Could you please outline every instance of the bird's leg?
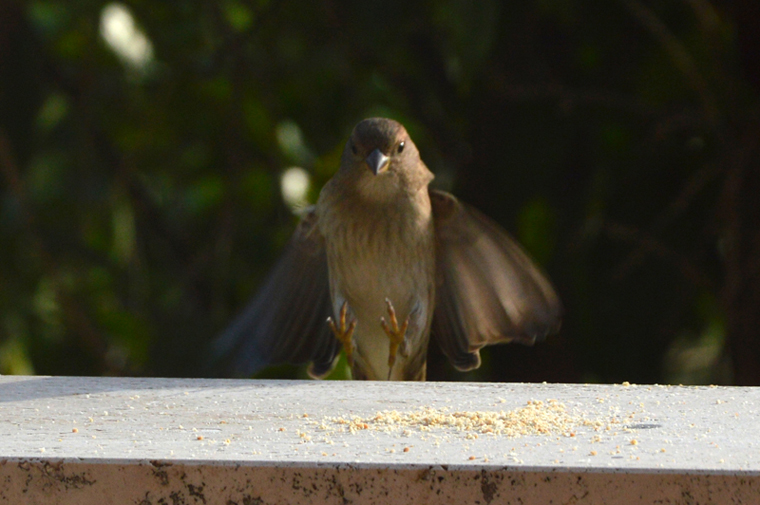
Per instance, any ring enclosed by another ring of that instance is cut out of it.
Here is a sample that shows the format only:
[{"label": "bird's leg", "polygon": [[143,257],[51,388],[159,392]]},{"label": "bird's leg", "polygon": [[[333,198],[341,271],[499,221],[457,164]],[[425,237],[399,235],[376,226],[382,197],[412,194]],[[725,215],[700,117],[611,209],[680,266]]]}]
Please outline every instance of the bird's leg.
[{"label": "bird's leg", "polygon": [[346,326],[346,319],[348,306],[347,301],[344,301],[340,311],[338,325],[333,321],[332,317],[327,317],[327,322],[335,336],[342,344],[346,354],[347,361],[350,367],[353,367],[353,357],[354,345],[352,337],[357,323],[354,319]]},{"label": "bird's leg", "polygon": [[389,316],[390,326],[386,321],[384,317],[381,317],[381,324],[390,341],[390,345],[388,363],[389,368],[388,379],[390,380],[392,371],[398,351],[404,357],[408,357],[408,350],[406,344],[406,331],[409,324],[409,318],[399,327],[395,310],[390,300],[386,298],[387,309]]}]

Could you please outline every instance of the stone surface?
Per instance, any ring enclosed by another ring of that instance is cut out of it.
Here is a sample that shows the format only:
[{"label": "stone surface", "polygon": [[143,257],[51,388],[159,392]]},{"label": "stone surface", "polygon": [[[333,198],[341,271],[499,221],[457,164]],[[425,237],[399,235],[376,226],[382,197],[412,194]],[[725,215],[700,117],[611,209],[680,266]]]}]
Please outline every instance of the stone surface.
[{"label": "stone surface", "polygon": [[[760,503],[760,388],[529,384],[328,382],[308,381],[201,380],[0,376],[0,499],[5,503],[246,503],[551,503]],[[540,416],[562,405],[566,424],[552,432],[513,437],[490,434],[481,425],[467,431],[451,426],[377,424],[374,420],[393,418],[385,412],[414,413],[433,408],[437,413],[510,412],[531,405]]]}]

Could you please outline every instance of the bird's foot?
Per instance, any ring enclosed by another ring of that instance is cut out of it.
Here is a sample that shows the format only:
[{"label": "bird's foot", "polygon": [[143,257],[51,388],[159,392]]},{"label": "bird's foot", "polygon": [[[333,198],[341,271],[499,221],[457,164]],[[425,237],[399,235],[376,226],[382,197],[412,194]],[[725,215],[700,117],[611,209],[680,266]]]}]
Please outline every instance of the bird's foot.
[{"label": "bird's foot", "polygon": [[327,317],[327,322],[336,338],[341,342],[346,353],[347,361],[350,367],[353,367],[353,350],[354,352],[353,334],[357,324],[356,320],[352,320],[348,325],[346,324],[348,305],[345,300],[340,311],[338,325],[333,321],[332,317]]},{"label": "bird's foot", "polygon": [[390,341],[390,345],[388,363],[389,368],[388,375],[388,379],[390,380],[392,370],[396,360],[396,356],[399,352],[404,357],[408,357],[408,351],[406,343],[406,332],[409,322],[409,318],[400,326],[399,326],[395,310],[390,300],[386,298],[387,309],[389,317],[390,324],[387,323],[384,317],[381,317],[381,324]]}]

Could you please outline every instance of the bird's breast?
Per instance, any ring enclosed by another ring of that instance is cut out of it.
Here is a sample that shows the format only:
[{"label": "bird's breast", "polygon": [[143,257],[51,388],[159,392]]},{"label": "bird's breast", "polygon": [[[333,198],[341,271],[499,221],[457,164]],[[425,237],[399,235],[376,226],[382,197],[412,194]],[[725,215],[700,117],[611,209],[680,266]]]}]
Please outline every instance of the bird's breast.
[{"label": "bird's breast", "polygon": [[385,310],[385,297],[389,298],[401,313],[410,311],[415,295],[423,297],[433,279],[434,267],[434,246],[432,222],[429,215],[383,215],[350,214],[336,217],[334,225],[325,237],[331,277],[336,287],[353,307],[354,311],[373,308],[381,312]]},{"label": "bird's breast", "polygon": [[[363,373],[370,379],[384,379],[389,377],[388,361],[389,340],[380,323],[381,318],[389,319],[385,299],[392,301],[400,325],[417,309],[406,336],[412,351],[426,345],[432,313],[434,292],[435,264],[434,233],[430,213],[421,212],[417,214],[369,213],[348,213],[332,217],[331,229],[322,231],[326,241],[333,306],[339,307],[345,299],[358,324],[355,333],[356,352],[362,362]],[[395,379],[403,379],[405,372],[404,359],[400,357],[390,376]]]}]

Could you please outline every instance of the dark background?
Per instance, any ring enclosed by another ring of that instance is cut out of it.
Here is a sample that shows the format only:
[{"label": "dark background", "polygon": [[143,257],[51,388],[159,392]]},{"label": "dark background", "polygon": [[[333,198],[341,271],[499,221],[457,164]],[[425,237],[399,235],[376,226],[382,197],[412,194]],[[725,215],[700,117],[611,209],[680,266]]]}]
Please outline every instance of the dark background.
[{"label": "dark background", "polygon": [[[536,347],[500,346],[484,350],[481,370],[459,375],[433,349],[429,370],[430,379],[760,384],[760,109],[760,8],[755,0],[713,3],[703,0],[526,1],[450,0],[422,2],[276,1],[133,1],[117,4],[90,0],[0,1],[0,373],[202,376],[209,367],[208,343],[250,299],[294,228],[296,219],[280,193],[282,170],[297,165],[311,174],[310,202],[337,167],[339,154],[353,125],[366,116],[389,116],[404,122],[441,187],[476,205],[512,232],[550,273],[568,312],[561,334]],[[129,44],[138,54],[123,56],[105,36],[115,16],[136,22]],[[303,377],[303,370],[280,366],[266,375]]]}]

